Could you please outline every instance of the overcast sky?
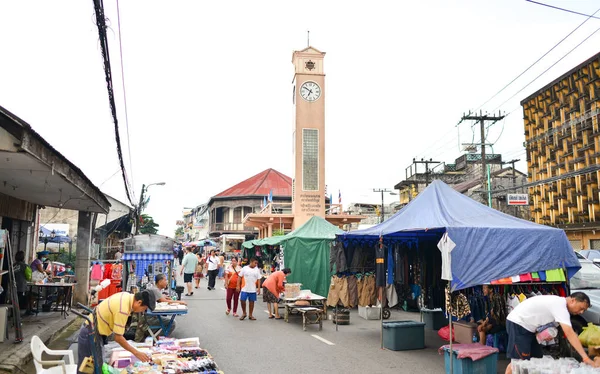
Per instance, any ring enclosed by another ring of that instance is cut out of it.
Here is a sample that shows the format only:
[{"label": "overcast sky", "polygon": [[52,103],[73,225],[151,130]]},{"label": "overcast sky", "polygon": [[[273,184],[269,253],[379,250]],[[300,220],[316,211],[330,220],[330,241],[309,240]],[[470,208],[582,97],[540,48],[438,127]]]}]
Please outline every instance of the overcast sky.
[{"label": "overcast sky", "polygon": [[[115,91],[127,169],[138,197],[143,183],[167,182],[150,189],[151,201],[146,211],[160,224],[161,234],[172,236],[183,207],[192,207],[233,185],[270,167],[293,177],[292,142],[292,52],[307,47],[306,30],[310,30],[310,45],[326,53],[326,182],[336,201],[339,189],[344,202],[379,202],[380,195],[372,192],[372,188],[391,188],[402,179],[414,156],[452,163],[461,154],[458,144],[472,142],[479,132],[468,123],[455,127],[463,112],[477,108],[587,18],[552,9],[521,0],[475,1],[320,1],[306,2],[276,1],[120,1],[121,36],[129,121],[129,143],[125,123],[116,0],[105,0]],[[126,202],[117,156],[92,0],[54,1],[1,0],[0,6],[0,105],[22,118],[79,168],[107,194]],[[600,50],[600,31],[526,89],[527,84],[599,27],[600,20],[591,19],[554,51],[481,110],[511,112],[504,122],[489,128],[488,142],[495,142],[494,152],[504,154],[504,159],[525,158],[522,113],[518,102]],[[547,0],[551,4],[592,15],[600,6],[599,1]],[[387,204],[398,196],[387,196]]]}]

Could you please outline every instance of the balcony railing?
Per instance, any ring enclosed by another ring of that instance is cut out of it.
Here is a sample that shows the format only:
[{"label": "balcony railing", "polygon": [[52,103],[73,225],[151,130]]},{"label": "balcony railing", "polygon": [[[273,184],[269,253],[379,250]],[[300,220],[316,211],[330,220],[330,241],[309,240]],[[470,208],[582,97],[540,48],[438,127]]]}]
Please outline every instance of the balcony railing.
[{"label": "balcony railing", "polygon": [[246,226],[245,227],[243,223],[212,223],[210,227],[210,231],[212,232],[217,231],[247,231],[252,232],[257,230],[253,227]]},{"label": "balcony railing", "polygon": [[[292,214],[292,203],[276,203],[272,202],[262,209],[258,214]],[[332,214],[343,214],[343,204],[325,204],[325,215]]]}]

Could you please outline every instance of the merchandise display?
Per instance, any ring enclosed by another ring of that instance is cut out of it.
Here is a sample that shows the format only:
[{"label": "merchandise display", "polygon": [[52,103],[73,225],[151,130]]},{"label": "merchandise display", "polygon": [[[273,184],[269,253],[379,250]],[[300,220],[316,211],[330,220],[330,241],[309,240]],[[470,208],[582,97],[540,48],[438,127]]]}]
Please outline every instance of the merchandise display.
[{"label": "merchandise display", "polygon": [[128,352],[119,347],[111,352],[109,361],[112,368],[112,373],[127,374],[147,373],[148,374],[176,374],[185,373],[222,374],[212,357],[205,349],[200,348],[198,338],[175,339],[171,338],[161,338],[155,345],[151,345],[151,340],[141,344],[137,344],[137,349],[151,357],[151,361],[146,363],[141,362]]},{"label": "merchandise display", "polygon": [[288,298],[295,298],[299,296],[300,294],[301,287],[302,283],[288,283],[286,284],[285,285],[285,297]]},{"label": "merchandise display", "polygon": [[579,362],[573,358],[565,358],[555,359],[550,356],[545,356],[542,358],[533,358],[530,360],[513,360],[511,361],[513,373],[516,374],[589,374],[600,373],[600,368],[596,368]]}]

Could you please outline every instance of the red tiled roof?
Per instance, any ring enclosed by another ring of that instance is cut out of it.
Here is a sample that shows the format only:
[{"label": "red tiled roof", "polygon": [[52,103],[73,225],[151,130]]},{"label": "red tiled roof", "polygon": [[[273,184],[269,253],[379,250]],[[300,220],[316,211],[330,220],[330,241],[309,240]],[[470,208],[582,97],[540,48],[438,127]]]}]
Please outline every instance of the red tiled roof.
[{"label": "red tiled roof", "polygon": [[226,190],[221,192],[213,197],[227,197],[250,196],[268,196],[272,188],[274,196],[287,197],[291,197],[292,193],[292,178],[289,177],[275,170],[270,168],[235,185]]}]

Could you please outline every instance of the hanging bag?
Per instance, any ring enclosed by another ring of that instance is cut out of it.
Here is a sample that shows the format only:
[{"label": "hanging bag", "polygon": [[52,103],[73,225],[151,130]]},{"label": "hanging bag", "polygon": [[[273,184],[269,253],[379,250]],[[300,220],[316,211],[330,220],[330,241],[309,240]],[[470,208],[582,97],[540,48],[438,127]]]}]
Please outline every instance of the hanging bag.
[{"label": "hanging bag", "polygon": [[24,274],[26,281],[31,282],[32,278],[32,271],[30,266],[26,266],[24,272]]}]

